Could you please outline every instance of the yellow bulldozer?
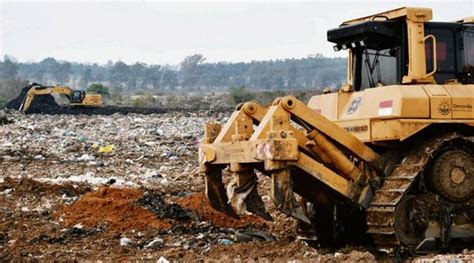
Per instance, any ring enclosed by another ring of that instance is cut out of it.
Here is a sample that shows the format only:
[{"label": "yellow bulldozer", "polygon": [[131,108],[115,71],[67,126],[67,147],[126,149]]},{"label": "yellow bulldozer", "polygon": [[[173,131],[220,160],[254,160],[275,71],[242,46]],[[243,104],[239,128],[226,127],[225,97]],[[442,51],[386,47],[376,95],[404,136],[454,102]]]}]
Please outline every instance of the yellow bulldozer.
[{"label": "yellow bulldozer", "polygon": [[35,84],[30,86],[28,91],[24,97],[19,109],[21,111],[25,113],[27,112],[35,98],[35,97],[48,95],[55,94],[61,94],[66,96],[69,101],[68,106],[74,107],[95,108],[102,106],[103,101],[101,94],[88,94],[83,90],[74,90],[67,86],[44,86],[39,84]]},{"label": "yellow bulldozer", "polygon": [[[215,122],[207,123],[199,149],[200,170],[205,176],[205,191],[213,208],[237,218],[244,213],[249,212],[270,220],[272,218],[259,193],[258,181],[265,176],[271,177],[270,196],[276,208],[301,222],[301,229],[313,233],[319,243],[327,245],[341,245],[349,243],[370,243],[381,249],[400,248],[416,252],[438,251],[452,248],[460,244],[473,245],[474,225],[474,17],[452,22],[432,22],[432,9],[405,7],[344,22],[338,27],[327,32],[328,41],[333,42],[335,51],[348,50],[347,81],[337,92],[315,96],[306,104],[291,96],[276,98],[269,107],[250,102],[238,105],[225,125]],[[222,176],[230,174],[233,179],[225,186]]]}]

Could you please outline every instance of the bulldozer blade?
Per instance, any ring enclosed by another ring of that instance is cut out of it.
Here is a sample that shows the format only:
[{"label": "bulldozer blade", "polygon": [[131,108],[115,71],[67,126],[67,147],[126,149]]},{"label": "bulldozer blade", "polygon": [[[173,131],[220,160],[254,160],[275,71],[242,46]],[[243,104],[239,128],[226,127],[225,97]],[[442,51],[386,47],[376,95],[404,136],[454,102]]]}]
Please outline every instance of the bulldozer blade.
[{"label": "bulldozer blade", "polygon": [[235,174],[234,180],[228,185],[227,190],[227,194],[233,206],[238,211],[236,212],[243,215],[246,211],[250,212],[267,220],[273,220],[273,219],[266,209],[261,197],[259,196],[256,185],[257,183],[257,178],[253,172],[240,172]]},{"label": "bulldozer blade", "polygon": [[211,207],[232,217],[238,219],[240,218],[229,203],[229,201],[225,191],[224,185],[222,181],[222,176],[221,171],[209,173],[206,173],[205,180],[205,192],[210,203]]},{"label": "bulldozer blade", "polygon": [[271,176],[272,180],[271,197],[276,207],[282,212],[286,214],[302,221],[306,223],[311,224],[310,220],[305,214],[301,206],[299,206],[294,195],[293,190],[291,177],[288,169],[273,171]]}]

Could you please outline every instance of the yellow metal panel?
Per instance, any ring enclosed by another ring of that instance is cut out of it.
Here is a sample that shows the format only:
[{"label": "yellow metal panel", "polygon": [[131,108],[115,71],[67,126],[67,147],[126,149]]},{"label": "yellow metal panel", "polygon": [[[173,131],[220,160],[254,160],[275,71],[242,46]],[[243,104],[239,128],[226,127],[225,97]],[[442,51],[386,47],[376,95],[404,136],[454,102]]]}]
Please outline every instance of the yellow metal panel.
[{"label": "yellow metal panel", "polygon": [[[360,107],[358,107],[356,111],[354,111],[351,115],[347,114],[348,110],[355,99],[360,98],[362,98],[363,92],[351,92],[347,93],[345,92],[341,92],[339,93],[338,94],[338,104],[333,105],[333,107],[337,109],[337,113],[338,113],[337,119],[339,119],[358,118],[359,114],[358,114]],[[359,106],[363,104],[358,105]]]},{"label": "yellow metal panel", "polygon": [[431,124],[430,122],[424,122],[414,121],[409,119],[407,120],[393,119],[391,120],[374,120],[370,123],[372,128],[371,131],[372,141],[398,140],[402,141],[417,133]]},{"label": "yellow metal panel", "polygon": [[424,21],[428,21],[432,19],[432,10],[428,8],[410,7],[403,7],[401,8],[395,9],[360,18],[349,20],[342,23],[345,24],[354,24],[366,21],[372,20],[376,16],[380,17],[381,16],[387,17],[389,19],[394,19],[407,16],[408,18],[416,21],[421,19]]},{"label": "yellow metal panel", "polygon": [[[339,93],[339,116],[338,120],[345,120],[367,118],[381,118],[402,117],[425,118],[429,118],[429,99],[421,85],[406,86],[400,85],[394,85],[390,86],[380,87],[365,90],[360,92],[343,93]],[[329,107],[335,108],[335,104]]]},{"label": "yellow metal panel", "polygon": [[224,142],[216,144],[202,144],[200,147],[200,162],[203,163],[221,164],[225,164],[233,162],[244,163],[249,163],[258,162],[258,160],[254,158],[255,156],[255,142],[243,141],[234,143],[230,142]]},{"label": "yellow metal panel", "polygon": [[311,97],[308,103],[308,106],[316,112],[319,113],[325,117],[330,120],[336,120],[337,118],[338,110],[336,106],[340,103],[338,103],[338,98],[340,93],[331,93],[329,94],[324,94],[317,96],[315,96]]},{"label": "yellow metal panel", "polygon": [[445,89],[451,97],[452,105],[451,110],[452,108],[452,119],[474,119],[474,109],[473,111],[474,103],[474,85],[449,84],[451,85],[444,85]]},{"label": "yellow metal panel", "polygon": [[451,98],[446,90],[442,85],[424,85],[423,87],[430,99],[430,106],[431,118],[436,119],[448,119],[452,118],[452,113],[451,109],[452,107],[452,103]]},{"label": "yellow metal panel", "polygon": [[335,123],[337,124],[344,129],[349,132],[361,141],[366,142],[370,141],[370,123],[369,125],[370,120],[368,119],[358,119],[358,120],[336,121]]},{"label": "yellow metal panel", "polygon": [[402,101],[401,102],[400,117],[405,118],[430,118],[430,107],[429,98],[421,85],[411,85],[409,86],[398,86],[400,93]]},{"label": "yellow metal panel", "polygon": [[412,136],[432,124],[463,124],[467,125],[474,126],[474,119],[459,119],[455,120],[451,119],[392,119],[390,120],[372,120],[370,125],[371,137],[372,135],[371,141],[401,140],[402,141]]},{"label": "yellow metal panel", "polygon": [[374,141],[378,141],[395,140],[399,139],[399,121],[397,120],[373,120],[371,123],[371,140]]}]

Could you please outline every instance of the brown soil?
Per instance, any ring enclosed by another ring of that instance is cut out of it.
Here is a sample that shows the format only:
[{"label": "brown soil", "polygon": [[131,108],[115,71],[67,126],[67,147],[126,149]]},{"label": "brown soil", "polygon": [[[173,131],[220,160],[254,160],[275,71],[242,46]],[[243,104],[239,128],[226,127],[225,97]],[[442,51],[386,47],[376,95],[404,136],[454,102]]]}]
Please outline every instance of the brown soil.
[{"label": "brown soil", "polygon": [[196,212],[199,217],[201,221],[211,221],[215,225],[220,227],[233,228],[246,228],[251,227],[260,228],[267,228],[268,226],[266,221],[259,217],[252,215],[246,215],[237,220],[221,212],[217,211],[211,207],[209,203],[207,198],[204,193],[197,193],[184,197],[176,202],[184,208],[185,208]]},{"label": "brown soil", "polygon": [[159,220],[154,213],[136,204],[136,202],[143,194],[139,189],[101,187],[97,190],[86,194],[73,204],[58,211],[54,214],[56,218],[60,218],[65,226],[72,226],[77,224],[81,224],[88,227],[96,227],[105,224],[110,230],[122,232],[129,230],[144,230],[148,228],[153,228],[163,230],[171,228],[170,220]]},{"label": "brown soil", "polygon": [[77,196],[89,191],[90,191],[90,187],[82,184],[76,184],[66,183],[61,185],[57,185],[45,184],[39,182],[28,178],[16,179],[10,177],[6,177],[3,184],[0,185],[0,191],[4,191],[6,189],[14,189],[13,195],[18,196],[22,196],[25,192],[38,195],[48,195],[52,194],[60,196],[62,195],[71,196]]}]

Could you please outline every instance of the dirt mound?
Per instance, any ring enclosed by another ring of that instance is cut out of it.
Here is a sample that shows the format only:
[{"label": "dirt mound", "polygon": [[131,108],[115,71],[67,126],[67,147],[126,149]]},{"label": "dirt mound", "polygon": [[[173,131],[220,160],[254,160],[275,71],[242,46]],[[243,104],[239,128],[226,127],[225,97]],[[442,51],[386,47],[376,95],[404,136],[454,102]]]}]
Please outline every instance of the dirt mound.
[{"label": "dirt mound", "polygon": [[247,215],[243,216],[238,220],[218,211],[214,210],[210,205],[207,198],[204,193],[197,193],[184,197],[176,202],[184,208],[195,211],[201,220],[206,221],[211,221],[215,225],[220,227],[235,228],[244,228],[253,227],[261,229],[268,227],[267,222],[259,217],[252,215]]},{"label": "dirt mound", "polygon": [[62,223],[69,227],[77,224],[81,224],[88,227],[94,227],[102,225],[106,225],[111,231],[144,230],[150,228],[154,228],[164,230],[171,227],[171,221],[167,219],[162,220],[157,218],[154,213],[138,205],[137,201],[143,194],[140,190],[136,189],[102,187],[97,190],[86,194],[73,204],[58,211],[54,214],[58,218],[62,218]]}]

